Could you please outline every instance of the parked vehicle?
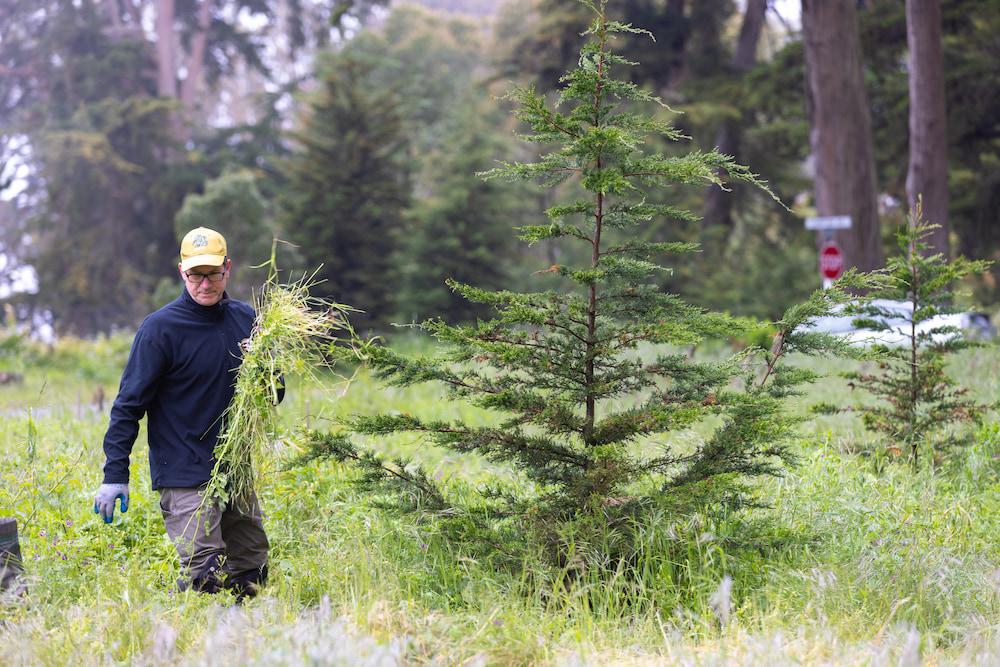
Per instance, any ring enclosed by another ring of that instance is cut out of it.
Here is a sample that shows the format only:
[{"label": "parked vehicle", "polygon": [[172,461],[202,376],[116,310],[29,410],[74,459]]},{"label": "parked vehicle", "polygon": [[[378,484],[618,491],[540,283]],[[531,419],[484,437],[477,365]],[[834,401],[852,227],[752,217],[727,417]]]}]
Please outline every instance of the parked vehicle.
[{"label": "parked vehicle", "polygon": [[[860,327],[856,323],[858,316],[845,314],[818,318],[812,323],[811,330],[819,332],[843,336],[850,342],[859,346],[884,345],[891,347],[908,346],[911,333],[912,302],[877,299],[870,303],[885,312],[887,316],[883,320],[888,329],[878,331]],[[974,311],[938,315],[917,323],[916,332],[937,332],[932,335],[933,340],[946,340],[958,335],[970,340],[989,340],[994,338],[997,332],[987,313]]]}]

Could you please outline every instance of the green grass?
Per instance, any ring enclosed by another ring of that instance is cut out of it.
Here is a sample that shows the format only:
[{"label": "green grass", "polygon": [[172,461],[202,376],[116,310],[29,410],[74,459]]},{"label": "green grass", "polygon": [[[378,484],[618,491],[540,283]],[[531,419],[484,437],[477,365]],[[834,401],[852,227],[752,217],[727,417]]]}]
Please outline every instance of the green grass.
[{"label": "green grass", "polygon": [[[906,465],[889,463],[877,474],[873,442],[851,414],[809,419],[796,446],[802,462],[784,478],[757,481],[758,491],[773,507],[739,515],[686,518],[667,516],[644,532],[645,551],[630,570],[604,576],[586,575],[571,586],[562,574],[529,563],[521,572],[498,571],[442,538],[431,525],[374,511],[353,489],[350,470],[320,462],[289,471],[265,470],[261,482],[266,527],[272,542],[272,579],[262,595],[243,608],[231,608],[231,598],[174,592],[179,567],[149,484],[144,432],[133,453],[130,511],[107,527],[92,512],[92,495],[99,482],[107,408],[97,411],[90,400],[99,385],[111,401],[129,341],[113,339],[92,344],[72,341],[21,359],[24,385],[0,387],[0,514],[18,517],[31,590],[26,603],[0,602],[0,664],[304,664],[315,657],[317,664],[845,664],[898,664],[918,655],[929,663],[996,664],[1000,652],[1000,429],[990,422],[970,435],[970,445],[914,475]],[[398,410],[432,418],[462,417],[485,423],[491,416],[468,406],[447,403],[435,388],[383,389],[362,373],[351,385],[303,386],[292,377],[281,415],[287,425],[307,417],[315,428],[346,414]],[[481,459],[453,457],[417,438],[366,443],[391,453],[419,457],[432,472],[465,487],[497,475],[516,476]],[[1000,350],[988,348],[963,354],[952,371],[984,399],[1000,391]],[[843,382],[833,377],[816,384],[794,407],[804,415],[809,403],[855,401]],[[709,602],[726,575],[733,579],[731,620],[721,628]],[[845,362],[817,362],[823,371],[845,369]]]}]

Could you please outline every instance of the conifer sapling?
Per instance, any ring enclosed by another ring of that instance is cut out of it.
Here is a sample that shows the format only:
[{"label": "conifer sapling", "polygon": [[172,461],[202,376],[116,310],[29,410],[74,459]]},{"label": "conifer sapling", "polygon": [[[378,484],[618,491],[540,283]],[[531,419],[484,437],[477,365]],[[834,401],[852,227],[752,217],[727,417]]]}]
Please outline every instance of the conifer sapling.
[{"label": "conifer sapling", "polygon": [[[955,442],[954,438],[939,438],[940,430],[952,423],[979,419],[990,406],[978,403],[968,396],[968,390],[956,384],[945,372],[949,355],[978,343],[968,339],[957,325],[938,317],[957,312],[951,287],[962,278],[986,270],[990,262],[968,260],[962,257],[950,260],[941,254],[930,254],[924,240],[936,226],[923,222],[920,202],[897,234],[899,253],[887,261],[885,284],[869,294],[872,299],[849,305],[847,312],[856,316],[855,326],[876,332],[873,349],[877,356],[877,373],[858,372],[845,374],[853,387],[868,392],[879,401],[873,405],[846,409],[860,411],[866,426],[885,437],[887,453],[906,456],[916,468],[922,443],[937,450]],[[894,346],[878,341],[880,336],[902,339],[902,345]]]},{"label": "conifer sapling", "polygon": [[[578,265],[554,265],[533,276],[541,288],[536,292],[490,291],[452,281],[450,285],[460,296],[496,310],[495,318],[460,327],[429,319],[419,326],[440,342],[441,355],[410,359],[384,346],[370,350],[369,362],[377,377],[396,387],[432,382],[445,386],[452,399],[470,402],[497,414],[494,425],[471,425],[460,420],[430,421],[406,413],[356,417],[347,421],[347,432],[315,434],[311,455],[355,463],[362,471],[359,485],[404,509],[421,510],[444,521],[461,520],[468,536],[506,525],[511,536],[539,535],[560,554],[568,525],[587,528],[590,535],[641,525],[655,508],[674,507],[700,497],[737,504],[751,502],[738,480],[749,476],[778,474],[793,457],[787,442],[794,421],[783,413],[782,400],[813,375],[781,363],[789,353],[845,348],[842,343],[819,333],[800,333],[800,327],[848,299],[841,289],[822,290],[784,315],[771,350],[751,348],[723,360],[693,360],[677,349],[713,338],[724,339],[744,327],[740,320],[691,305],[657,287],[657,275],[666,270],[656,258],[695,252],[694,244],[643,241],[642,228],[658,218],[688,223],[698,218],[682,208],[651,202],[646,193],[659,188],[722,186],[719,175],[767,189],[748,169],[714,150],[666,157],[650,150],[650,136],[677,143],[685,137],[662,118],[637,112],[643,104],[667,114],[659,100],[616,74],[631,64],[610,50],[613,37],[643,35],[644,31],[607,19],[603,3],[587,4],[595,15],[576,68],[566,74],[555,111],[530,87],[512,91],[517,117],[531,129],[525,139],[554,147],[534,162],[505,163],[485,177],[528,180],[551,188],[567,182],[580,196],[550,207],[546,224],[521,228],[519,237],[531,243],[561,238],[584,247],[587,260]],[[419,434],[453,453],[475,452],[520,474],[523,482],[480,489],[478,502],[464,502],[410,460],[389,461],[352,443],[350,433],[378,437],[405,432]],[[691,445],[690,428],[707,420],[718,426],[699,444]],[[864,280],[851,272],[845,284],[857,287]]]}]

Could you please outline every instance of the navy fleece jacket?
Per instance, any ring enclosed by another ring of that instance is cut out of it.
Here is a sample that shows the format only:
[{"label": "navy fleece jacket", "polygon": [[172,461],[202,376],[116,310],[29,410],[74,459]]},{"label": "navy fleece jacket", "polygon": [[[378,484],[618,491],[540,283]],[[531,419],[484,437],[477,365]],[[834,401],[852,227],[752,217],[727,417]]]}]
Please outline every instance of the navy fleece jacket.
[{"label": "navy fleece jacket", "polygon": [[109,426],[104,441],[105,454],[104,483],[128,483],[130,454],[139,429],[139,420],[146,414],[152,488],[197,487],[209,481],[214,462],[212,454],[221,428],[221,417],[233,396],[236,372],[242,360],[240,341],[249,337],[255,314],[251,305],[228,298],[227,294],[214,306],[201,306],[184,290],[179,298],[147,317],[137,331],[111,412]]}]

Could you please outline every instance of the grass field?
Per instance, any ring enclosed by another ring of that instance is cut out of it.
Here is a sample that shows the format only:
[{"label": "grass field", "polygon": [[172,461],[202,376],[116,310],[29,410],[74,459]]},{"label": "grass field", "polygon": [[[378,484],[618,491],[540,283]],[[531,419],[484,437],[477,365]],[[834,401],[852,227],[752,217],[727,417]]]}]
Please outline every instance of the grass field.
[{"label": "grass field", "polygon": [[[668,517],[649,529],[641,587],[622,572],[568,583],[556,570],[537,571],[532,563],[517,571],[494,571],[413,518],[390,516],[371,508],[351,487],[351,472],[330,462],[266,474],[262,501],[272,545],[271,581],[261,596],[241,608],[229,598],[175,592],[178,564],[149,485],[144,433],[132,457],[132,502],[128,513],[107,527],[92,512],[92,494],[101,480],[102,436],[129,340],[118,338],[90,343],[63,341],[51,350],[1,359],[25,376],[22,384],[0,387],[0,515],[17,517],[31,590],[27,601],[0,601],[0,665],[187,664],[517,665],[708,664],[1000,664],[1000,430],[991,419],[969,435],[969,444],[917,472],[890,462],[877,474],[872,441],[854,416],[819,417],[804,422],[796,448],[802,462],[783,478],[757,481],[759,493],[772,507],[725,517]],[[467,406],[449,404],[431,385],[403,391],[378,387],[362,372],[350,386],[306,387],[292,380],[282,412],[289,425],[307,419],[316,428],[349,413],[395,410],[431,417],[489,420],[490,416]],[[454,458],[417,440],[368,444],[417,457],[445,479],[474,484],[496,475],[515,476],[480,460]],[[963,353],[951,371],[984,399],[995,400],[1000,392],[1000,349],[988,348]],[[817,383],[793,408],[804,413],[811,402],[852,402],[844,382],[832,377]],[[819,367],[832,373],[848,365],[830,360]]]}]

